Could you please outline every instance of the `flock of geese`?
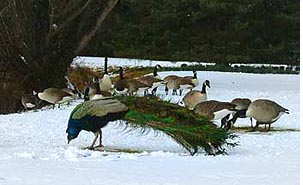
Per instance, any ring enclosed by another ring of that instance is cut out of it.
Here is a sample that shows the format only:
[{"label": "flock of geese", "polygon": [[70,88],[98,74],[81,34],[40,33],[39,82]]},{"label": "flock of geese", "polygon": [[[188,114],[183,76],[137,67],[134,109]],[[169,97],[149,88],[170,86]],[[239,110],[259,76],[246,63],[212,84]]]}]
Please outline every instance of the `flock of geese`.
[{"label": "flock of geese", "polygon": [[[104,97],[117,95],[132,96],[138,95],[138,92],[143,92],[144,96],[149,95],[156,95],[157,89],[161,86],[165,86],[165,93],[167,96],[171,89],[173,95],[178,95],[177,91],[179,90],[179,95],[181,96],[185,89],[189,89],[186,95],[180,100],[179,104],[193,111],[198,115],[202,115],[213,121],[221,120],[221,128],[230,129],[235,123],[238,118],[250,118],[251,126],[252,130],[256,130],[261,123],[268,127],[267,130],[270,130],[271,124],[278,120],[284,113],[289,114],[289,111],[275,102],[267,99],[259,99],[252,101],[247,98],[237,98],[229,102],[225,102],[213,100],[208,100],[207,95],[207,88],[210,88],[210,81],[206,80],[203,82],[201,90],[193,90],[199,83],[197,76],[197,72],[193,70],[193,76],[187,76],[183,77],[174,75],[169,75],[162,79],[160,77],[157,72],[162,67],[159,65],[155,65],[153,74],[134,78],[124,78],[124,72],[122,66],[112,74],[119,73],[119,80],[113,85],[109,74],[107,70],[107,61],[105,61],[104,74],[102,79],[94,78],[91,84],[88,85],[84,90],[84,101],[99,99]],[[42,92],[22,96],[21,102],[25,109],[29,109],[34,108],[38,103],[40,99],[54,105],[69,102],[81,96],[75,87],[70,85],[71,88],[65,88],[61,89],[49,87]],[[252,117],[256,120],[255,126],[253,126]]]}]

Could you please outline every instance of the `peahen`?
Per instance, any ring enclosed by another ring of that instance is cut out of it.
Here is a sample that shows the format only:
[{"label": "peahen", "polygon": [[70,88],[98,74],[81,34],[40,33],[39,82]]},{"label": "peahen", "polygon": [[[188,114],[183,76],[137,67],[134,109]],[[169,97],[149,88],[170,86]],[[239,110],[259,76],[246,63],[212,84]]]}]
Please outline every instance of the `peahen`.
[{"label": "peahen", "polygon": [[165,133],[191,153],[192,156],[197,152],[199,148],[203,148],[207,154],[215,155],[218,154],[226,153],[224,145],[235,145],[235,143],[230,143],[226,141],[235,136],[222,129],[218,128],[212,123],[207,120],[203,117],[195,115],[193,112],[186,109],[170,103],[162,101],[155,97],[109,97],[104,99],[86,101],[76,106],[72,112],[68,123],[67,134],[68,143],[73,139],[77,138],[81,130],[91,131],[96,135],[92,143],[88,148],[92,150],[100,134],[100,145],[102,148],[102,133],[101,129],[111,121],[119,120],[123,120],[127,122],[126,126],[136,129],[136,128],[140,128],[144,131],[147,129],[153,129],[153,130]]}]

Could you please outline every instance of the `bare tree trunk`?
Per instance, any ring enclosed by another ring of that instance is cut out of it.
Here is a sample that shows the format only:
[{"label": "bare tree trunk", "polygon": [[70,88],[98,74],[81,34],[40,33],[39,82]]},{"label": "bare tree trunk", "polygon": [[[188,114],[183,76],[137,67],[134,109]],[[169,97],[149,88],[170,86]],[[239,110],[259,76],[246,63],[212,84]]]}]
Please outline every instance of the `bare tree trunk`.
[{"label": "bare tree trunk", "polygon": [[[5,85],[7,81],[15,85],[11,87],[16,89],[14,95],[7,94],[9,101],[2,102],[3,106],[9,107],[12,103],[11,99],[18,103],[22,93],[42,90],[48,87],[62,87],[64,84],[64,77],[69,66],[78,53],[87,46],[98,30],[107,16],[116,5],[118,0],[36,0],[0,0],[0,70],[10,74],[9,79],[5,78]],[[5,109],[0,107],[0,112],[12,112]],[[7,90],[3,87],[0,84],[0,91]],[[16,110],[15,105],[12,109]]]}]

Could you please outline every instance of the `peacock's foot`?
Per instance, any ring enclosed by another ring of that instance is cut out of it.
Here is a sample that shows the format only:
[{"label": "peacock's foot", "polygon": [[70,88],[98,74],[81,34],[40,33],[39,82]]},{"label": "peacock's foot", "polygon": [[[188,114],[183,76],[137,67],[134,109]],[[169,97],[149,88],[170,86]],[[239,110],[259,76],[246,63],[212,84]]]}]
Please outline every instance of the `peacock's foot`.
[{"label": "peacock's foot", "polygon": [[83,149],[94,150],[94,147],[92,146],[87,146],[89,147],[86,147]]},{"label": "peacock's foot", "polygon": [[104,145],[100,144],[101,145],[98,145],[94,148],[104,148]]}]

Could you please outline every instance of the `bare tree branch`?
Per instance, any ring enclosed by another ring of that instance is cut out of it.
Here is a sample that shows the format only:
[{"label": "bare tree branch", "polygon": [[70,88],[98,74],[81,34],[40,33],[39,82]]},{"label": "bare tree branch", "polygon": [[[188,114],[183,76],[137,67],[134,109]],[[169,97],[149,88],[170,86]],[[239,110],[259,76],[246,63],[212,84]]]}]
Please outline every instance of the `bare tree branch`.
[{"label": "bare tree branch", "polygon": [[[76,51],[80,51],[86,47],[107,16],[119,0],[104,0],[104,5],[102,0],[4,0],[0,0],[0,71],[5,71],[5,74],[12,74],[8,77],[5,77],[5,84],[13,84],[9,87],[14,89],[15,94],[8,94],[4,97],[11,100],[6,104],[0,104],[0,113],[3,107],[8,111],[7,107],[14,111],[20,100],[16,99],[22,91],[30,92],[34,89],[39,90],[49,87],[62,87],[64,83],[64,77],[70,64],[76,56]],[[0,93],[8,89],[0,84]],[[4,77],[0,73],[0,78]]]},{"label": "bare tree branch", "polygon": [[105,9],[104,9],[102,13],[97,20],[96,25],[89,33],[82,38],[78,48],[77,49],[75,53],[77,54],[81,52],[88,44],[92,38],[93,38],[96,33],[96,32],[101,26],[103,22],[106,18],[107,16],[112,10],[116,5],[118,2],[118,0],[109,0]]},{"label": "bare tree branch", "polygon": [[78,11],[74,12],[74,14],[72,15],[62,24],[53,32],[50,33],[50,37],[54,37],[55,36],[59,33],[61,32],[61,30],[68,26],[69,26],[70,23],[82,13],[83,13],[83,12],[88,6],[92,1],[93,0],[87,0],[87,1],[84,6],[81,7]]}]

